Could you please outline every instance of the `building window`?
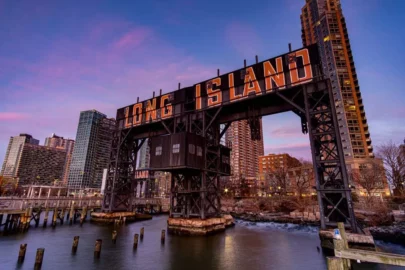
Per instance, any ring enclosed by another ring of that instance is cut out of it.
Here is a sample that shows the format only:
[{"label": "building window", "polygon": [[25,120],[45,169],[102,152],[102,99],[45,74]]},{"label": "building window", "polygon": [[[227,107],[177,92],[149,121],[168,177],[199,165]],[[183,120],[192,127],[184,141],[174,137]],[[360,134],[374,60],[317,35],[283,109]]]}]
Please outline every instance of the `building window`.
[{"label": "building window", "polygon": [[197,156],[202,156],[202,147],[198,146],[197,147]]},{"label": "building window", "polygon": [[172,154],[173,153],[179,153],[180,151],[180,144],[173,144]]},{"label": "building window", "polygon": [[189,144],[189,153],[191,154],[195,154],[195,145],[193,144]]},{"label": "building window", "polygon": [[155,151],[155,155],[158,156],[162,155],[162,146],[157,146]]}]

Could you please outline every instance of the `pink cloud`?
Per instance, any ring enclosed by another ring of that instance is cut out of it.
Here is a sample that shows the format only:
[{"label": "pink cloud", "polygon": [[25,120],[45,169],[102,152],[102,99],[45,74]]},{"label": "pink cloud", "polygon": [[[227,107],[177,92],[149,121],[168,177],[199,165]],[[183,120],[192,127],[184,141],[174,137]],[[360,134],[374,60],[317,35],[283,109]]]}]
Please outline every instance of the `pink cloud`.
[{"label": "pink cloud", "polygon": [[305,143],[288,143],[280,144],[275,146],[271,146],[265,147],[265,154],[269,154],[271,153],[276,154],[287,153],[292,156],[298,158],[310,159],[311,158],[311,154],[309,142]]},{"label": "pink cloud", "polygon": [[284,138],[301,137],[302,134],[300,125],[293,125],[289,126],[286,126],[273,129],[270,133],[270,137],[273,138]]},{"label": "pink cloud", "polygon": [[29,117],[27,114],[12,112],[0,112],[0,121],[10,121],[26,119]]},{"label": "pink cloud", "polygon": [[115,42],[114,47],[118,49],[131,48],[136,47],[143,43],[151,34],[151,31],[145,28],[138,28],[124,34],[124,35],[120,37],[118,41]]}]

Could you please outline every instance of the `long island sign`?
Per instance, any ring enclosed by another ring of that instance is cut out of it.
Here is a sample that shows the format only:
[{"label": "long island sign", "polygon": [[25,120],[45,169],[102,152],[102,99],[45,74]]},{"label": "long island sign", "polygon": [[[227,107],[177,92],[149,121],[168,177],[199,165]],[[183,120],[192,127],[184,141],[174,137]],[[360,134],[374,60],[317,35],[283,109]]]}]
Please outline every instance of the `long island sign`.
[{"label": "long island sign", "polygon": [[156,122],[176,116],[189,111],[205,110],[213,107],[236,103],[246,99],[252,98],[268,94],[276,90],[282,90],[313,81],[314,75],[314,67],[319,65],[319,59],[318,50],[316,45],[312,45],[301,49],[245,67],[241,69],[201,82],[189,87],[182,88],[173,92],[154,97],[145,101],[140,102],[118,109],[117,114],[120,129],[124,129]]}]

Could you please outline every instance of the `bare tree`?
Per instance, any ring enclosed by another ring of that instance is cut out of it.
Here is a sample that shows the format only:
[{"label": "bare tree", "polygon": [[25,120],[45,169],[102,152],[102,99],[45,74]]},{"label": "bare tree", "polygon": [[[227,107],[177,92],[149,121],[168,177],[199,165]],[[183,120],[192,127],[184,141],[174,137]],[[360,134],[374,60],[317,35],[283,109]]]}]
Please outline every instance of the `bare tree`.
[{"label": "bare tree", "polygon": [[268,172],[268,176],[270,180],[270,185],[274,191],[283,195],[287,194],[287,188],[289,180],[288,171],[288,167],[286,166],[277,166],[277,167],[273,169],[269,174]]},{"label": "bare tree", "polygon": [[295,186],[299,197],[300,197],[310,189],[311,185],[314,181],[314,177],[313,168],[311,163],[305,163],[300,167],[298,167],[292,170],[292,177],[295,177]]},{"label": "bare tree", "polygon": [[384,189],[384,176],[385,170],[382,164],[378,162],[378,161],[374,159],[370,159],[370,161],[358,169],[355,169],[350,172],[350,175],[354,183],[364,189],[367,194],[366,200],[368,201],[372,199],[372,194],[379,189]]},{"label": "bare tree", "polygon": [[382,158],[384,163],[386,176],[388,181],[394,192],[394,195],[405,196],[405,184],[404,186],[405,178],[405,154],[399,145],[396,145],[391,141],[378,147],[377,155]]}]

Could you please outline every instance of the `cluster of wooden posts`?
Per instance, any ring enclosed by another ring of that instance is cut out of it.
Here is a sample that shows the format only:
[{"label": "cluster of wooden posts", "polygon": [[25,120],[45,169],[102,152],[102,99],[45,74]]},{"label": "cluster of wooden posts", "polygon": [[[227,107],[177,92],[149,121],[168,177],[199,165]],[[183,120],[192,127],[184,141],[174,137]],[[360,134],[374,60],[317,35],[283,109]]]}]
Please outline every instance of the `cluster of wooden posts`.
[{"label": "cluster of wooden posts", "polygon": [[334,245],[334,249],[335,257],[328,257],[327,262],[328,270],[347,270],[351,269],[351,260],[362,262],[374,263],[390,265],[399,266],[405,266],[405,256],[403,255],[394,254],[381,252],[365,250],[349,248],[344,225],[343,223],[338,223],[338,229],[336,229],[335,238],[333,239]]},{"label": "cluster of wooden posts", "polygon": [[[35,260],[34,269],[41,269],[44,256],[45,248],[38,248],[37,251]],[[27,248],[27,243],[20,245],[18,257],[18,263],[23,263],[24,261]],[[102,245],[102,239],[97,239],[95,243],[94,252],[94,258],[100,258]],[[134,250],[138,248],[138,239],[143,240],[144,236],[144,226],[140,230],[140,234],[134,234],[133,245]],[[80,236],[74,236],[71,250],[73,255],[77,252]],[[114,244],[116,243],[118,234],[116,230],[112,230],[112,241]],[[165,242],[166,231],[162,229],[161,234],[161,243],[164,244]]]},{"label": "cluster of wooden posts", "polygon": [[71,202],[70,207],[54,207],[52,208],[48,207],[44,208],[40,207],[29,207],[16,213],[8,213],[5,222],[6,223],[2,223],[4,214],[0,214],[0,225],[4,227],[3,231],[4,233],[17,232],[25,232],[29,229],[31,221],[34,220],[35,224],[35,228],[39,226],[41,214],[44,211],[43,227],[46,228],[48,223],[49,216],[49,212],[52,211],[51,222],[51,226],[55,228],[59,219],[59,221],[62,226],[66,215],[66,221],[69,221],[70,225],[77,222],[77,220],[80,216],[80,225],[82,226],[87,217],[88,213],[88,207],[84,206],[80,208],[76,208],[74,202]]}]

